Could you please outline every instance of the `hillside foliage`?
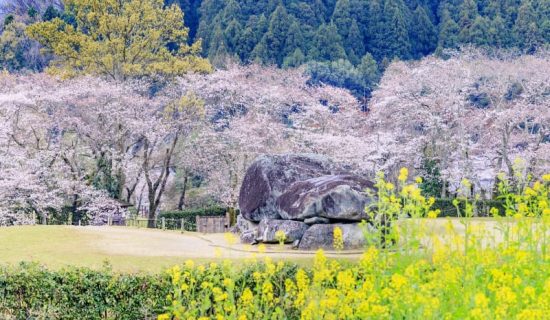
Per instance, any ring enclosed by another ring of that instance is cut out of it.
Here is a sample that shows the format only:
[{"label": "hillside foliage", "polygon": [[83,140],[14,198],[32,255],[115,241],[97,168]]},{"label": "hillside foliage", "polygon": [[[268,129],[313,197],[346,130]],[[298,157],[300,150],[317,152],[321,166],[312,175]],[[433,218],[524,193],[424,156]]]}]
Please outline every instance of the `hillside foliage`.
[{"label": "hillside foliage", "polygon": [[[80,64],[77,69],[92,66],[93,70],[102,69],[103,74],[124,72],[128,74],[144,73],[143,64],[147,62],[156,71],[179,70],[182,63],[166,62],[159,66],[159,55],[169,57],[178,51],[198,52],[197,46],[202,46],[202,53],[216,66],[224,66],[229,58],[244,63],[256,62],[284,67],[297,67],[307,63],[312,82],[320,82],[350,89],[357,97],[369,97],[382,72],[393,59],[417,59],[435,52],[443,53],[445,49],[455,49],[465,45],[499,49],[507,48],[530,54],[548,45],[550,38],[550,3],[546,0],[501,1],[495,0],[319,0],[311,1],[289,0],[230,1],[212,0],[166,0],[164,13],[153,15],[143,7],[144,1],[126,1],[128,8],[138,8],[144,14],[131,16],[129,20],[121,19],[127,10],[115,10],[103,16],[87,17],[88,8],[94,1],[71,0],[66,2],[47,0],[7,0],[3,7],[4,15],[0,45],[6,56],[0,59],[0,66],[11,71],[24,69],[41,70],[47,65],[49,60],[38,54],[38,46],[24,35],[22,24],[27,26],[40,21],[47,23],[31,29],[30,35],[38,39],[56,54],[66,58],[72,52],[82,52],[85,59],[77,59],[71,65]],[[124,43],[120,41],[130,25],[135,25],[144,31],[153,28],[164,31],[162,39],[157,39],[156,32],[143,32],[147,37]],[[159,48],[159,52],[150,52],[136,63],[127,61],[122,57],[124,50],[134,51],[145,40],[150,48]],[[67,40],[70,35],[72,45],[65,45],[46,41],[57,27],[65,31],[54,33]],[[101,22],[112,30],[93,31],[95,24]],[[178,5],[186,16],[176,13],[171,5]],[[109,1],[96,1],[106,8],[111,5]],[[165,38],[169,34],[174,35],[178,40]],[[157,6],[162,6],[161,1],[151,1]],[[34,54],[29,54],[28,48],[32,45]],[[105,21],[120,21],[116,25]],[[185,38],[189,46],[181,44]],[[86,37],[75,38],[79,34]]]}]

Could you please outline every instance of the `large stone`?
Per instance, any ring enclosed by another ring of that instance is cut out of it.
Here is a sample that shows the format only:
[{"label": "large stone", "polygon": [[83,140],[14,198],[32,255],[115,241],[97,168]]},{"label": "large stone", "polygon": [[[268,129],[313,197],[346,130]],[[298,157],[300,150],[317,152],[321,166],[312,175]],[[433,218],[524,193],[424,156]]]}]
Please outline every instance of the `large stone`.
[{"label": "large stone", "polygon": [[239,207],[244,218],[249,220],[258,222],[265,218],[272,219],[276,219],[280,218],[276,203],[277,198],[284,193],[288,186],[297,181],[301,181],[325,175],[335,174],[339,171],[329,159],[323,156],[317,155],[308,155],[286,154],[284,155],[267,155],[259,157],[248,169],[244,177],[239,196]]},{"label": "large stone", "polygon": [[240,236],[241,243],[245,243],[250,244],[255,242],[258,237],[258,223],[247,220],[241,215],[238,215],[233,231],[239,234]]},{"label": "large stone", "polygon": [[372,227],[369,225],[362,226],[358,223],[351,224],[319,224],[311,226],[304,234],[297,248],[305,250],[312,250],[321,249],[334,250],[334,228],[338,227],[342,230],[344,249],[359,249],[365,247],[366,241],[364,232],[372,232]]},{"label": "large stone", "polygon": [[291,243],[302,238],[304,232],[308,229],[308,225],[304,223],[299,221],[285,220],[281,220],[263,219],[259,225],[258,236],[257,240],[267,243],[278,243],[280,239],[277,239],[276,233],[279,231],[283,231],[285,236],[284,241],[286,243]]},{"label": "large stone", "polygon": [[365,212],[365,206],[370,205],[374,200],[373,196],[368,194],[367,190],[374,192],[375,188],[373,183],[358,176],[352,175],[326,175],[302,181],[298,181],[290,185],[287,189],[277,200],[277,206],[279,213],[283,219],[302,220],[309,220],[315,217],[320,217],[338,221],[356,221],[367,220],[369,218]]}]

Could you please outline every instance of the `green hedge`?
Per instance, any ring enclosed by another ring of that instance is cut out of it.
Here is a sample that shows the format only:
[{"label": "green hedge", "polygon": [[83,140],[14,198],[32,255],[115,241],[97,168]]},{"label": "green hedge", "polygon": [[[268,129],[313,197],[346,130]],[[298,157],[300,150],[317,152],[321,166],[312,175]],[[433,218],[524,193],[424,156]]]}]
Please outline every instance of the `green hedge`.
[{"label": "green hedge", "polygon": [[210,207],[191,209],[179,211],[165,211],[160,213],[159,217],[160,219],[165,218],[166,220],[166,227],[170,229],[177,229],[177,224],[181,223],[181,219],[184,219],[185,229],[189,231],[196,231],[196,216],[223,216],[227,213],[227,208],[223,207],[215,206]]},{"label": "green hedge", "polygon": [[0,267],[0,319],[153,319],[164,310],[166,303],[166,297],[169,293],[170,281],[167,275],[118,274],[107,268],[99,271],[82,268],[69,268],[58,271],[50,271],[36,264],[28,263],[23,263],[16,267]]},{"label": "green hedge", "polygon": [[[486,217],[491,216],[489,211],[493,207],[499,209],[499,213],[504,216],[504,202],[500,200],[481,200],[474,202],[474,204],[477,212],[476,216],[481,217]],[[437,209],[441,210],[439,217],[457,217],[457,212],[456,208],[453,204],[453,198],[438,198],[432,207],[435,211]],[[459,199],[459,207],[462,216],[464,213],[465,202]]]}]

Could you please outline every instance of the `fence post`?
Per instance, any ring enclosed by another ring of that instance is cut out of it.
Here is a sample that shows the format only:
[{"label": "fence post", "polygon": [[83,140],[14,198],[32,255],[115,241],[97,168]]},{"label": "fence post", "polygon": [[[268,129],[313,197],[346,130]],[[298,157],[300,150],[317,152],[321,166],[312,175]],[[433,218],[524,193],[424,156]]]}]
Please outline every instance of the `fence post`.
[{"label": "fence post", "polygon": [[165,217],[162,217],[161,220],[162,226],[162,230],[165,230],[166,225],[165,222],[166,222]]},{"label": "fence post", "polygon": [[184,218],[179,219],[181,220],[181,231],[183,234],[185,230],[184,223]]},{"label": "fence post", "polygon": [[81,220],[79,218],[78,222],[78,226],[81,226]]}]

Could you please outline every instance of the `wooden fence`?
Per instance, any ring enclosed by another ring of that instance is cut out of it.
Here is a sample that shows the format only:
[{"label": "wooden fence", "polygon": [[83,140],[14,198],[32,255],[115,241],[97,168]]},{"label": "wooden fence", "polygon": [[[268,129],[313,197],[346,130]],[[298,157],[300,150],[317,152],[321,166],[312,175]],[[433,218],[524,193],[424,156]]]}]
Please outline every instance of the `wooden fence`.
[{"label": "wooden fence", "polygon": [[230,221],[228,215],[224,216],[196,216],[196,220],[197,232],[204,233],[223,233],[228,231],[230,226]]}]

